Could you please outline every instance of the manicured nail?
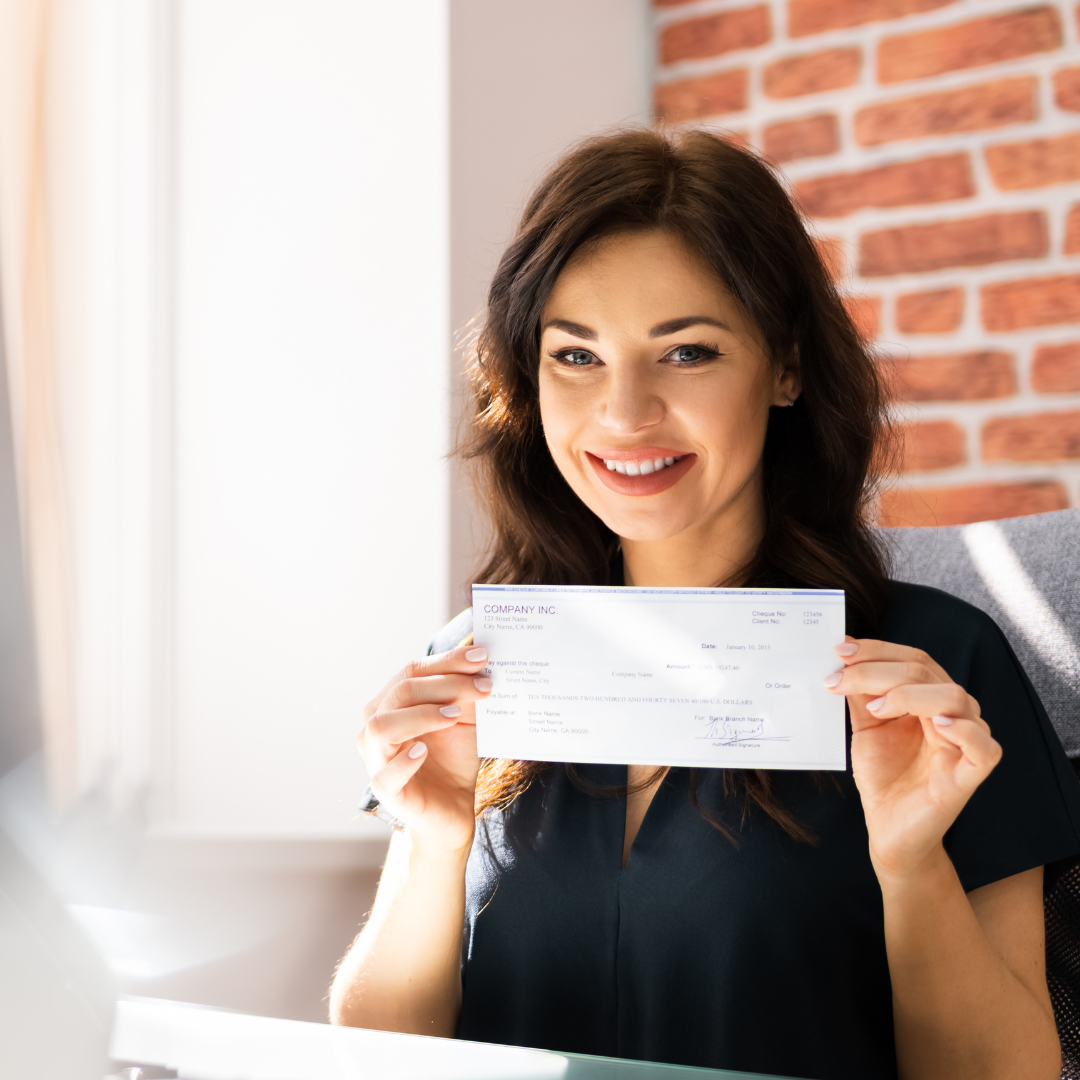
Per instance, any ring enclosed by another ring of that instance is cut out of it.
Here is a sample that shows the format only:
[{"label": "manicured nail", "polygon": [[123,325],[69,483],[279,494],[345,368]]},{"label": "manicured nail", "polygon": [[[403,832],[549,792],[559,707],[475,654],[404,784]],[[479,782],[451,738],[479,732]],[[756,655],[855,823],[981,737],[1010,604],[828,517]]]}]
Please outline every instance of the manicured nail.
[{"label": "manicured nail", "polygon": [[867,702],[866,707],[870,712],[875,712],[882,708],[886,700],[884,696],[882,696]]},{"label": "manicured nail", "polygon": [[486,661],[488,657],[487,649],[480,647],[476,647],[465,652],[465,659],[469,662],[479,662]]},{"label": "manicured nail", "polygon": [[940,715],[936,715],[932,717],[933,723],[939,726],[951,726],[954,722],[955,719]]},{"label": "manicured nail", "polygon": [[473,680],[475,686],[478,691],[486,693],[492,689],[493,683],[491,679],[484,677],[480,677]]},{"label": "manicured nail", "polygon": [[445,717],[450,718],[454,718],[461,715],[461,708],[456,705],[448,705],[446,706],[440,707],[439,712]]},{"label": "manicured nail", "polygon": [[841,656],[853,656],[858,650],[858,645],[853,642],[845,642],[835,647],[834,651]]},{"label": "manicured nail", "polygon": [[832,673],[824,678],[823,683],[826,688],[834,688],[842,681],[843,675],[843,671]]},{"label": "manicured nail", "polygon": [[422,756],[426,750],[426,745],[422,742],[417,742],[408,752],[408,756],[412,759],[416,759]]}]

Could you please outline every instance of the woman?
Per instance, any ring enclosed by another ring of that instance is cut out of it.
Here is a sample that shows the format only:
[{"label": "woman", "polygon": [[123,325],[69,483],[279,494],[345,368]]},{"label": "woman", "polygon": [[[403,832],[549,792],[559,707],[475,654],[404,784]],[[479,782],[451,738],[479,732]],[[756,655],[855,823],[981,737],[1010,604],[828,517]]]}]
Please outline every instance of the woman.
[{"label": "woman", "polygon": [[381,807],[405,825],[394,837],[370,919],[338,970],[331,996],[332,1020],[359,1026],[803,1077],[1057,1078],[1061,1056],[1043,968],[1042,866],[1080,851],[1077,787],[1043,710],[998,628],[982,613],[937,591],[889,582],[866,519],[883,397],[876,373],[787,195],[761,161],[703,132],[666,136],[642,130],[595,139],[568,154],[539,186],[495,275],[473,367],[476,407],[471,448],[496,531],[494,553],[481,580],[649,586],[792,586],[846,589],[849,632],[826,685],[849,704],[851,770],[845,774],[477,761],[473,705],[492,689],[464,620],[454,620],[448,641],[395,676],[367,707],[361,747]]}]

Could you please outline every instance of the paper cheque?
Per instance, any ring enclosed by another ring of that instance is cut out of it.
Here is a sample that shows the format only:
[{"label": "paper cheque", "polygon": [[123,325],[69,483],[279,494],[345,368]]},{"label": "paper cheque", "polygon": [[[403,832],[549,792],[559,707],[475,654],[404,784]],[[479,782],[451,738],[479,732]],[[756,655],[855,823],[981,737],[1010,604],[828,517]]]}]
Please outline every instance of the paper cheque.
[{"label": "paper cheque", "polygon": [[822,678],[842,665],[832,649],[845,638],[845,608],[843,591],[766,589],[687,589],[474,585],[473,590],[474,640],[489,651],[487,673],[495,683],[489,698],[476,705],[478,751],[482,757],[590,763],[839,770],[846,768],[844,699],[824,689]]}]

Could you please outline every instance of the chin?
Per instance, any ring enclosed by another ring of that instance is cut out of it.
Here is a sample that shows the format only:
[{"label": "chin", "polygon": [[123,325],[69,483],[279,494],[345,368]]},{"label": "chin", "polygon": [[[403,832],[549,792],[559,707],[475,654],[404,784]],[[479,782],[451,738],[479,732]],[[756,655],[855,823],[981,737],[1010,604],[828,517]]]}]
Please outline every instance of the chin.
[{"label": "chin", "polygon": [[631,513],[606,507],[589,506],[604,523],[611,530],[622,539],[639,542],[659,542],[667,540],[685,531],[693,522],[685,515],[672,510],[664,511],[660,509]]}]

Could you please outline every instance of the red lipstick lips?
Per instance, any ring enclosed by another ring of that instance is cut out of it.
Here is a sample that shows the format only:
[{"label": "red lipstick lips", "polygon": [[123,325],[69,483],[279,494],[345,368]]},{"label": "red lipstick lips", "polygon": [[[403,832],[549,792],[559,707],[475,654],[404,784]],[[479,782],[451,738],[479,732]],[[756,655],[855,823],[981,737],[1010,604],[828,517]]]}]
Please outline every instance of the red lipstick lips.
[{"label": "red lipstick lips", "polygon": [[[632,450],[602,451],[601,455],[585,452],[590,464],[600,480],[611,490],[619,494],[639,496],[658,494],[673,486],[691,469],[696,461],[696,454],[681,454],[670,449],[655,447],[644,447]],[[658,458],[678,458],[673,464],[644,475],[626,475],[621,472],[608,469],[605,460],[628,462],[652,461]]]}]

